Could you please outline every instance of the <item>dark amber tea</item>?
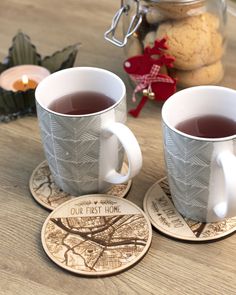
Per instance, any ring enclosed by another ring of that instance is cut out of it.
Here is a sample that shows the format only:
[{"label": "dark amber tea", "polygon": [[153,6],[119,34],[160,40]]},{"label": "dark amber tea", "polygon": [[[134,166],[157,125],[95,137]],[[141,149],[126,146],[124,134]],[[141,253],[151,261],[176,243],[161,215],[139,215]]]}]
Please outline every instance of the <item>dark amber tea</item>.
[{"label": "dark amber tea", "polygon": [[81,115],[95,113],[103,110],[108,108],[114,104],[114,100],[113,100],[109,97],[101,93],[94,92],[90,91],[83,91],[79,92],[78,92],[63,96],[59,98],[54,101],[49,105],[49,109],[56,112],[64,114],[73,115]]},{"label": "dark amber tea", "polygon": [[231,136],[236,134],[236,122],[232,119],[225,117],[217,115],[203,115],[205,116],[200,116],[191,118],[181,122],[176,125],[175,128],[187,134],[194,136],[208,138],[219,138],[224,137]]}]

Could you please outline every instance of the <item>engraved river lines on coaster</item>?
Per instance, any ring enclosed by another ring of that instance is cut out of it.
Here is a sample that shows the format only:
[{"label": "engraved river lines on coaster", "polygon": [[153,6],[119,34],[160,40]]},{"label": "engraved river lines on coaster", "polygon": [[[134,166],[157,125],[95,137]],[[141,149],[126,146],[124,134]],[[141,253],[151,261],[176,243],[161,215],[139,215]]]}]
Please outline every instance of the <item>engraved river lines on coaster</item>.
[{"label": "engraved river lines on coaster", "polygon": [[93,276],[110,275],[124,270],[130,267],[141,259],[149,249],[152,236],[152,228],[149,220],[142,210],[131,202],[124,199],[106,195],[88,195],[72,199],[63,204],[50,213],[43,226],[41,235],[43,247],[49,258],[62,268],[79,274]]},{"label": "engraved river lines on coaster", "polygon": [[171,237],[183,240],[199,242],[206,241],[216,240],[224,237],[236,231],[236,217],[225,219],[219,222],[205,223],[199,222],[191,219],[185,218],[177,211],[171,199],[171,195],[168,182],[167,177],[165,177],[154,184],[147,192],[144,199],[143,205],[145,213],[147,214],[153,226],[160,231],[165,234]]},{"label": "engraved river lines on coaster", "polygon": [[[36,167],[31,176],[29,184],[31,193],[35,200],[39,203],[44,207],[50,210],[53,210],[60,205],[65,202],[75,197],[67,193],[62,191],[55,183],[51,173],[48,166],[47,161],[44,161]],[[121,198],[125,197],[131,188],[132,180],[129,180],[127,183],[114,185],[106,192],[106,194],[119,197]],[[123,163],[121,173],[125,173],[128,171],[128,167],[126,163]]]}]

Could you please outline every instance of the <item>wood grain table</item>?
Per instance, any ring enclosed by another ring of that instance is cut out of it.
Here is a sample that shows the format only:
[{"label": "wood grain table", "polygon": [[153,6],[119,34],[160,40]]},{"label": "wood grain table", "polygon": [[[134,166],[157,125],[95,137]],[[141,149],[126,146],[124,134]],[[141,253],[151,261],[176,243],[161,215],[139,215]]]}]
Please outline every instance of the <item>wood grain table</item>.
[{"label": "wood grain table", "polygon": [[[102,278],[86,278],[65,271],[54,264],[44,253],[40,240],[40,232],[44,221],[49,213],[35,202],[31,196],[28,185],[29,178],[33,170],[44,158],[36,117],[26,117],[7,124],[0,124],[0,295],[12,294],[33,295],[100,294],[177,294],[195,295],[200,294],[218,294],[231,295],[236,294],[236,234],[214,243],[196,244],[185,243],[170,239],[154,230],[151,247],[147,255],[136,265],[127,271],[113,276]],[[130,98],[131,88],[122,67],[124,57],[122,49],[117,48],[104,41],[103,34],[110,24],[112,16],[119,5],[120,0],[67,0],[63,1],[53,0],[0,0],[0,56],[1,60],[6,56],[12,37],[19,29],[28,34],[42,55],[47,55],[63,47],[80,41],[82,44],[76,62],[78,66],[95,66],[108,69],[119,75],[126,82]],[[151,101],[145,106],[138,120],[128,116],[128,125],[136,135],[142,149],[144,161],[141,173],[134,179],[132,188],[127,198],[141,207],[145,193],[152,184],[165,175],[165,170],[163,157],[160,115],[161,105]],[[235,32],[236,20],[229,16],[227,53],[225,58],[226,72],[222,85],[236,89],[236,37]],[[129,109],[133,105],[129,100]]]}]

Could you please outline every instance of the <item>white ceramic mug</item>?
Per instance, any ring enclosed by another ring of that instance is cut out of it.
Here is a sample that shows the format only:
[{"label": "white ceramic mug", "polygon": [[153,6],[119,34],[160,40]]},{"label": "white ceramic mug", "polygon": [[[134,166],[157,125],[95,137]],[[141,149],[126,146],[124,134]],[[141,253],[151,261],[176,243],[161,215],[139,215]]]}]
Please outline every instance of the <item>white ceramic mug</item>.
[{"label": "white ceramic mug", "polygon": [[164,142],[164,150],[169,183],[173,201],[178,211],[186,217],[200,221],[211,222],[220,220],[227,217],[236,216],[236,135],[220,138],[203,138],[189,135],[180,131],[175,128],[177,124],[191,118],[204,115],[220,115],[231,119],[236,120],[236,91],[231,89],[218,86],[200,86],[190,88],[177,92],[166,101],[163,106],[162,111]]},{"label": "white ceramic mug", "polygon": [[[126,107],[126,90],[123,81],[113,73],[103,69],[88,67],[78,67],[60,71],[52,74],[43,80],[38,86],[35,93],[38,117],[45,154],[49,165],[50,170],[56,183],[62,190],[74,195],[80,195],[91,193],[103,192],[114,184],[123,183],[133,177],[140,171],[142,164],[142,157],[139,145],[135,137],[128,127],[124,125],[127,116]],[[111,98],[115,102],[112,106],[99,112],[90,114],[80,115],[69,115],[55,112],[49,109],[49,105],[58,98],[79,91],[92,91],[101,93]],[[124,149],[126,153],[129,167],[126,176],[119,173],[123,163]]]}]

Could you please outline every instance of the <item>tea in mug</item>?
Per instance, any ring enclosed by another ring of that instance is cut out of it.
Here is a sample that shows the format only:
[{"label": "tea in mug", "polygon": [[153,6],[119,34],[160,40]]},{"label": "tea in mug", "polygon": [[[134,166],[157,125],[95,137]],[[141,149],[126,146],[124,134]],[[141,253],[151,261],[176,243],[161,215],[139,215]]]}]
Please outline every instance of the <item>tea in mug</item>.
[{"label": "tea in mug", "polygon": [[229,136],[236,135],[236,121],[232,119],[222,116],[218,115],[214,115],[208,114],[210,115],[198,116],[182,121],[175,126],[176,129],[189,135],[206,138],[220,138]]},{"label": "tea in mug", "polygon": [[55,100],[49,105],[49,109],[55,112],[63,114],[72,115],[79,115],[90,114],[98,112],[106,109],[110,107],[114,104],[114,100],[107,96],[101,93],[90,91],[81,91],[63,96]]}]

